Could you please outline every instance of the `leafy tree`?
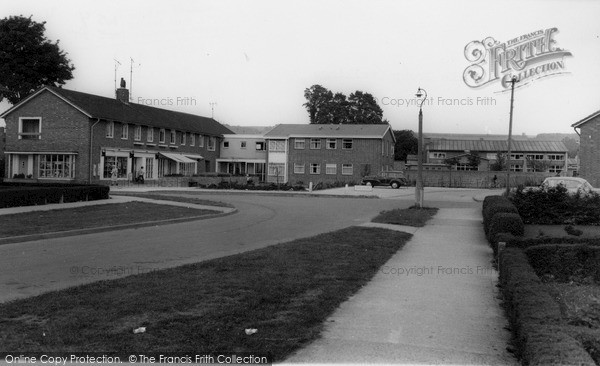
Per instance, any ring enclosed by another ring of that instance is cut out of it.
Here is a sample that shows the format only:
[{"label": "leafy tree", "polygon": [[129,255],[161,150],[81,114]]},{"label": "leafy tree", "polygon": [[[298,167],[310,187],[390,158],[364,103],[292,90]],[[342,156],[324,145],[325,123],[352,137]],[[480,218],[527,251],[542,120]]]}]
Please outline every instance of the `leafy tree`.
[{"label": "leafy tree", "polygon": [[361,91],[357,91],[351,94],[348,98],[342,93],[335,93],[320,85],[317,84],[305,89],[304,94],[307,102],[302,105],[308,110],[309,116],[310,124],[388,124],[387,120],[383,119],[383,112],[372,95]]},{"label": "leafy tree", "polygon": [[541,160],[533,159],[529,157],[525,157],[527,167],[531,167],[534,172],[544,172],[548,170],[551,164],[549,160]]},{"label": "leafy tree", "polygon": [[568,157],[571,158],[575,158],[577,155],[579,151],[579,142],[577,139],[569,137],[564,137],[562,140],[563,144],[564,143],[568,150]]},{"label": "leafy tree", "polygon": [[399,130],[397,131],[393,131],[396,141],[394,150],[395,154],[394,159],[401,161],[406,161],[408,155],[416,155],[418,152],[418,139],[411,130]]},{"label": "leafy tree", "polygon": [[500,152],[497,152],[496,156],[496,160],[494,163],[490,164],[490,170],[493,171],[505,171],[506,169],[506,155]]},{"label": "leafy tree", "polygon": [[45,22],[39,23],[22,16],[12,16],[0,20],[0,102],[5,98],[12,104],[17,103],[39,88],[45,85],[58,86],[73,78],[72,72],[75,68],[67,57],[66,53],[59,48],[59,41],[53,43],[45,37]]},{"label": "leafy tree", "polygon": [[481,158],[477,152],[471,152],[467,157],[468,161],[468,165],[473,168],[477,168],[479,165],[481,161]]}]

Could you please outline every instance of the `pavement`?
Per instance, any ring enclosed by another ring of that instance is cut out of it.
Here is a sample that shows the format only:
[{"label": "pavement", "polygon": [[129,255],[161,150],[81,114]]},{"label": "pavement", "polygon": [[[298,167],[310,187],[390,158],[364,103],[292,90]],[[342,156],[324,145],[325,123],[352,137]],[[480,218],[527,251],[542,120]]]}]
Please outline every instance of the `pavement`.
[{"label": "pavement", "polygon": [[442,208],[425,227],[419,228],[392,225],[364,224],[414,233],[412,239],[386,263],[369,283],[337,309],[326,321],[321,338],[289,357],[284,363],[330,363],[479,365],[517,365],[518,363],[506,349],[511,336],[505,328],[508,324],[498,299],[497,272],[492,266],[492,252],[483,235],[480,208]]}]

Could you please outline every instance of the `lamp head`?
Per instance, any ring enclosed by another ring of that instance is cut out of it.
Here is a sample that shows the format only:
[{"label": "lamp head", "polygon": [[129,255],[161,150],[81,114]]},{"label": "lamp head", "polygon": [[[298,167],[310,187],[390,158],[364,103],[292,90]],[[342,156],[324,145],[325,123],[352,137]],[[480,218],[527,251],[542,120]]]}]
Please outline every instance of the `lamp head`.
[{"label": "lamp head", "polygon": [[419,87],[417,92],[416,95],[417,98],[421,98],[423,96],[422,91],[423,90]]}]

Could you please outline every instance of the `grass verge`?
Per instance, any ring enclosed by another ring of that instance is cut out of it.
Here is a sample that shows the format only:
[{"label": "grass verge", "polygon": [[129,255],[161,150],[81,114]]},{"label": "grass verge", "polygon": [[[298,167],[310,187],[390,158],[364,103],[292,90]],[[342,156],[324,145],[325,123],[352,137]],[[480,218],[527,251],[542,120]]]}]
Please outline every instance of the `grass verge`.
[{"label": "grass verge", "polygon": [[381,212],[378,216],[373,219],[372,222],[378,223],[402,225],[408,226],[421,227],[425,226],[426,222],[436,214],[438,210],[437,208],[424,208],[420,209],[413,207],[406,209],[395,209]]},{"label": "grass verge", "polygon": [[196,197],[194,197],[192,193],[185,192],[181,192],[171,193],[167,191],[163,191],[159,192],[150,192],[146,193],[130,192],[111,192],[110,195],[121,196],[130,196],[153,199],[158,200],[163,200],[196,204],[201,205],[213,206],[220,207],[233,207],[233,205],[219,201],[214,201]]},{"label": "grass verge", "polygon": [[141,202],[127,202],[129,203],[105,204],[94,205],[65,209],[60,209],[45,211],[36,211],[6,215],[0,215],[0,238],[7,237],[48,233],[90,228],[112,226],[137,223],[199,216],[217,213],[216,211],[195,209],[182,207]]},{"label": "grass verge", "polygon": [[[273,361],[281,361],[292,352],[320,335],[323,321],[342,303],[368,282],[385,262],[409,240],[410,234],[376,228],[352,227],[334,232],[294,241],[236,255],[180,267],[85,285],[0,305],[0,342],[4,351],[15,353],[30,352],[70,352],[99,351],[120,355],[162,352],[189,352],[194,354],[216,352],[270,354]],[[133,328],[146,327],[146,333],[134,334]],[[246,328],[257,328],[257,334],[245,335]]]}]

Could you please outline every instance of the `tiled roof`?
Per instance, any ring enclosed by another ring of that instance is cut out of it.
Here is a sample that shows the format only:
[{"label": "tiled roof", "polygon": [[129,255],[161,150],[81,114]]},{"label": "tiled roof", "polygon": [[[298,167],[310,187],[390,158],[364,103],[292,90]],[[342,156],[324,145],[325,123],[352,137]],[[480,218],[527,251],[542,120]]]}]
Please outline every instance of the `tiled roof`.
[{"label": "tiled roof", "polygon": [[[46,90],[59,96],[92,118],[96,118],[155,127],[172,128],[180,131],[195,132],[208,135],[220,135],[234,133],[214,119],[196,115],[179,112],[133,103],[124,103],[114,98],[109,98],[60,88],[47,86],[32,95],[34,96]],[[18,108],[20,103],[3,114],[5,115]],[[31,97],[22,102],[26,103]]]},{"label": "tiled roof", "polygon": [[373,138],[382,138],[392,128],[387,124],[281,124],[276,126],[270,131],[265,134],[265,138],[311,137],[334,137]]},{"label": "tiled roof", "polygon": [[[464,150],[483,152],[495,152],[508,150],[508,141],[492,140],[456,140],[436,139],[429,142],[429,151],[466,151]],[[516,152],[567,152],[568,150],[562,141],[538,141],[530,140],[528,141],[512,141],[511,146],[511,151]]]}]

